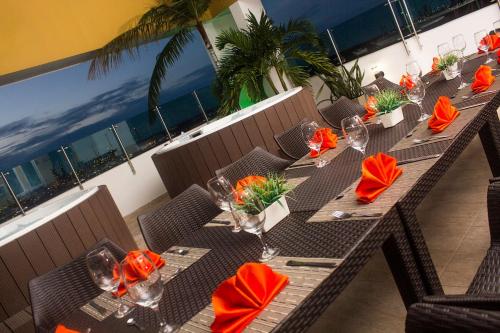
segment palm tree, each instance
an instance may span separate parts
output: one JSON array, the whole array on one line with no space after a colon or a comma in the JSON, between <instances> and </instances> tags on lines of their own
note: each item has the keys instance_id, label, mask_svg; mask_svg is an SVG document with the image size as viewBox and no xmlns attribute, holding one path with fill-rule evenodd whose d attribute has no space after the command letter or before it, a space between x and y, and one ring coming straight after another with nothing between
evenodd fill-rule
<instances>
[{"instance_id":1,"label":"palm tree","mask_svg":"<svg viewBox=\"0 0 500 333\"><path fill-rule=\"evenodd\" d=\"M271 69L275 69L283 90L288 90L285 77L295 86L308 86L310 74L307 67L300 64L308 64L315 74L330 74L337 71L326 55L321 49L320 39L309 22L302 20L291 20L288 24L275 26L269 17L262 13L258 20L253 13L247 16L248 28L243 30L231 29L222 32L217 38L216 45L219 50L224 50L217 72L216 92L221 100L220 113L227 114L237 109L241 90L246 88L250 98L256 102L267 98L264 87L265 80L276 95L278 90L270 76Z\"/></svg>"},{"instance_id":2,"label":"palm tree","mask_svg":"<svg viewBox=\"0 0 500 333\"><path fill-rule=\"evenodd\" d=\"M212 45L204 28L202 18L208 11L210 6L214 0L157 0L157 5L149 10L136 21L131 28L115 38L98 51L96 56L91 62L88 74L88 79L95 79L106 74L121 63L124 50L132 57L139 56L139 47L145 43L163 38L173 31L172 36L157 57L155 66L150 79L148 98L148 106L151 117L155 117L154 111L159 102L159 97L162 81L166 77L168 68L174 64L180 57L184 48L194 37L194 27L200 34L214 66L216 68L218 62Z\"/></svg>"}]
</instances>

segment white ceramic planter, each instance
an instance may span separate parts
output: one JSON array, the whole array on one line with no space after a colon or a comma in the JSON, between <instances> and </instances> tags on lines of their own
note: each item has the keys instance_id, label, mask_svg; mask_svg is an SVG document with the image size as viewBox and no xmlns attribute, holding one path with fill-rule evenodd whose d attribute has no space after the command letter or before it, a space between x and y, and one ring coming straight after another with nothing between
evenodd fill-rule
<instances>
[{"instance_id":1,"label":"white ceramic planter","mask_svg":"<svg viewBox=\"0 0 500 333\"><path fill-rule=\"evenodd\" d=\"M290 214L290 212L285 196L282 196L280 199L265 209L266 216L263 231L267 232L273 227Z\"/></svg>"},{"instance_id":2,"label":"white ceramic planter","mask_svg":"<svg viewBox=\"0 0 500 333\"><path fill-rule=\"evenodd\" d=\"M389 128L394 126L404 120L403 112L402 111L402 107L400 107L390 113L382 114L384 115L379 115L378 118L381 122L382 123L384 128Z\"/></svg>"},{"instance_id":3,"label":"white ceramic planter","mask_svg":"<svg viewBox=\"0 0 500 333\"><path fill-rule=\"evenodd\" d=\"M458 64L456 63L444 70L443 71L444 76L446 80L451 80L457 77L458 75Z\"/></svg>"}]
</instances>

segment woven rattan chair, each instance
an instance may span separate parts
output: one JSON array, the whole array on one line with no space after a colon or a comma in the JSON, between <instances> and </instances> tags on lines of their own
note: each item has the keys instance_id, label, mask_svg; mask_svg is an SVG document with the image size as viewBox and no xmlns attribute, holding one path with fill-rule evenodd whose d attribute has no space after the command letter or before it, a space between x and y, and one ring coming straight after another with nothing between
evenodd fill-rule
<instances>
[{"instance_id":1,"label":"woven rattan chair","mask_svg":"<svg viewBox=\"0 0 500 333\"><path fill-rule=\"evenodd\" d=\"M353 101L346 97L342 96L336 101L332 104L319 110L321 115L327 123L335 129L341 130L341 123L342 119L353 116L357 115L361 117L367 112L362 105L355 101Z\"/></svg>"},{"instance_id":2,"label":"woven rattan chair","mask_svg":"<svg viewBox=\"0 0 500 333\"><path fill-rule=\"evenodd\" d=\"M394 90L399 92L402 89L399 85L388 80L383 77L380 77L376 79L376 80L369 84L370 85L371 85L375 84L381 91L384 90Z\"/></svg>"},{"instance_id":3,"label":"woven rattan chair","mask_svg":"<svg viewBox=\"0 0 500 333\"><path fill-rule=\"evenodd\" d=\"M412 305L409 310L406 321L406 332L415 333L437 332L441 333L456 332L500 332L500 183L498 180L490 185L488 193L488 210L491 240L491 245L472 282L465 295L445 295L424 297L423 302Z\"/></svg>"},{"instance_id":4,"label":"woven rattan chair","mask_svg":"<svg viewBox=\"0 0 500 333\"><path fill-rule=\"evenodd\" d=\"M225 176L233 185L239 180L250 175L267 176L269 173L282 171L289 166L293 162L278 157L257 146L256 148L235 162L223 168L216 171L216 176Z\"/></svg>"},{"instance_id":5,"label":"woven rattan chair","mask_svg":"<svg viewBox=\"0 0 500 333\"><path fill-rule=\"evenodd\" d=\"M72 313L103 292L95 284L88 273L85 260L86 253L65 265L33 279L29 283L29 288L34 325L37 332L48 332ZM120 262L125 257L126 252L117 245L107 239L103 239L92 248L107 247Z\"/></svg>"},{"instance_id":6,"label":"woven rattan chair","mask_svg":"<svg viewBox=\"0 0 500 333\"><path fill-rule=\"evenodd\" d=\"M162 253L182 239L199 229L204 225L209 222L216 216L222 212L213 202L208 192L197 185L193 185L168 202L152 212L138 217L138 220L141 231L147 245L151 250L158 253Z\"/></svg>"},{"instance_id":7,"label":"woven rattan chair","mask_svg":"<svg viewBox=\"0 0 500 333\"><path fill-rule=\"evenodd\" d=\"M275 134L274 137L275 140L283 152L292 159L297 160L309 153L309 149L306 144L302 135L301 125L310 121L308 119L304 119L296 125L280 134Z\"/></svg>"}]
</instances>

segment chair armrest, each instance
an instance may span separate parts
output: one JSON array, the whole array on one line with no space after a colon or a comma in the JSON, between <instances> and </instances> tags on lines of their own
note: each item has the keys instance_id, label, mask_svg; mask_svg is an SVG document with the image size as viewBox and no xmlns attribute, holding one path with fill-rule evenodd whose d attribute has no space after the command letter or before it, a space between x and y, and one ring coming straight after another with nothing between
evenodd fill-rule
<instances>
[{"instance_id":1,"label":"chair armrest","mask_svg":"<svg viewBox=\"0 0 500 333\"><path fill-rule=\"evenodd\" d=\"M451 306L472 308L481 310L500 311L500 295L495 294L473 295L467 295L447 295L425 296L422 302L437 305Z\"/></svg>"},{"instance_id":2,"label":"chair armrest","mask_svg":"<svg viewBox=\"0 0 500 333\"><path fill-rule=\"evenodd\" d=\"M500 182L500 177L495 177L493 178L492 178L489 180L490 184L497 182Z\"/></svg>"},{"instance_id":3,"label":"chair armrest","mask_svg":"<svg viewBox=\"0 0 500 333\"><path fill-rule=\"evenodd\" d=\"M491 238L492 243L500 243L500 181L496 181L498 182L493 182L489 185L488 190L488 197L487 202L489 223Z\"/></svg>"},{"instance_id":4,"label":"chair armrest","mask_svg":"<svg viewBox=\"0 0 500 333\"><path fill-rule=\"evenodd\" d=\"M406 333L439 333L472 332L486 332L488 333L499 332L500 326L500 313L461 307L422 303L416 303L410 307L406 320Z\"/></svg>"}]
</instances>

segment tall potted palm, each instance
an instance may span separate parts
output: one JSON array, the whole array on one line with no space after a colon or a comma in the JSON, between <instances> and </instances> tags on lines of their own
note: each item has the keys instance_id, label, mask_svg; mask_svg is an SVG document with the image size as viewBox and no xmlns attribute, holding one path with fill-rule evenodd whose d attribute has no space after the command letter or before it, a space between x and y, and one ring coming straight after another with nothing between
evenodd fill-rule
<instances>
[{"instance_id":1,"label":"tall potted palm","mask_svg":"<svg viewBox=\"0 0 500 333\"><path fill-rule=\"evenodd\" d=\"M216 44L217 48L224 51L219 63L217 75L216 91L221 101L220 113L225 114L230 113L238 108L239 97L242 90L246 89L250 98L256 102L266 98L265 83L269 85L273 92L277 95L278 89L270 76L271 70L276 70L279 83L284 90L288 90L287 79L295 86L308 86L310 74L307 67L301 64L309 65L313 72L317 74L329 74L337 70L320 47L320 40L310 23L303 20L291 20L288 24L276 26L269 17L262 13L259 19L253 14L247 15L248 27L242 30L230 29L222 32L217 38Z\"/></svg>"},{"instance_id":2,"label":"tall potted palm","mask_svg":"<svg viewBox=\"0 0 500 333\"><path fill-rule=\"evenodd\" d=\"M194 38L194 31L198 32L203 40L213 64L215 68L218 61L212 44L203 25L203 18L207 15L211 4L217 0L157 0L158 4L147 11L137 21L133 23L131 28L115 38L98 51L91 63L88 74L88 79L95 79L106 74L121 63L123 51L132 56L139 56L139 48L143 43L164 38L171 32L171 37L157 57L155 66L151 75L148 96L148 106L151 116L156 116L153 111L158 104L162 81L166 77L168 68L174 64L180 57L184 47Z\"/></svg>"}]
</instances>

